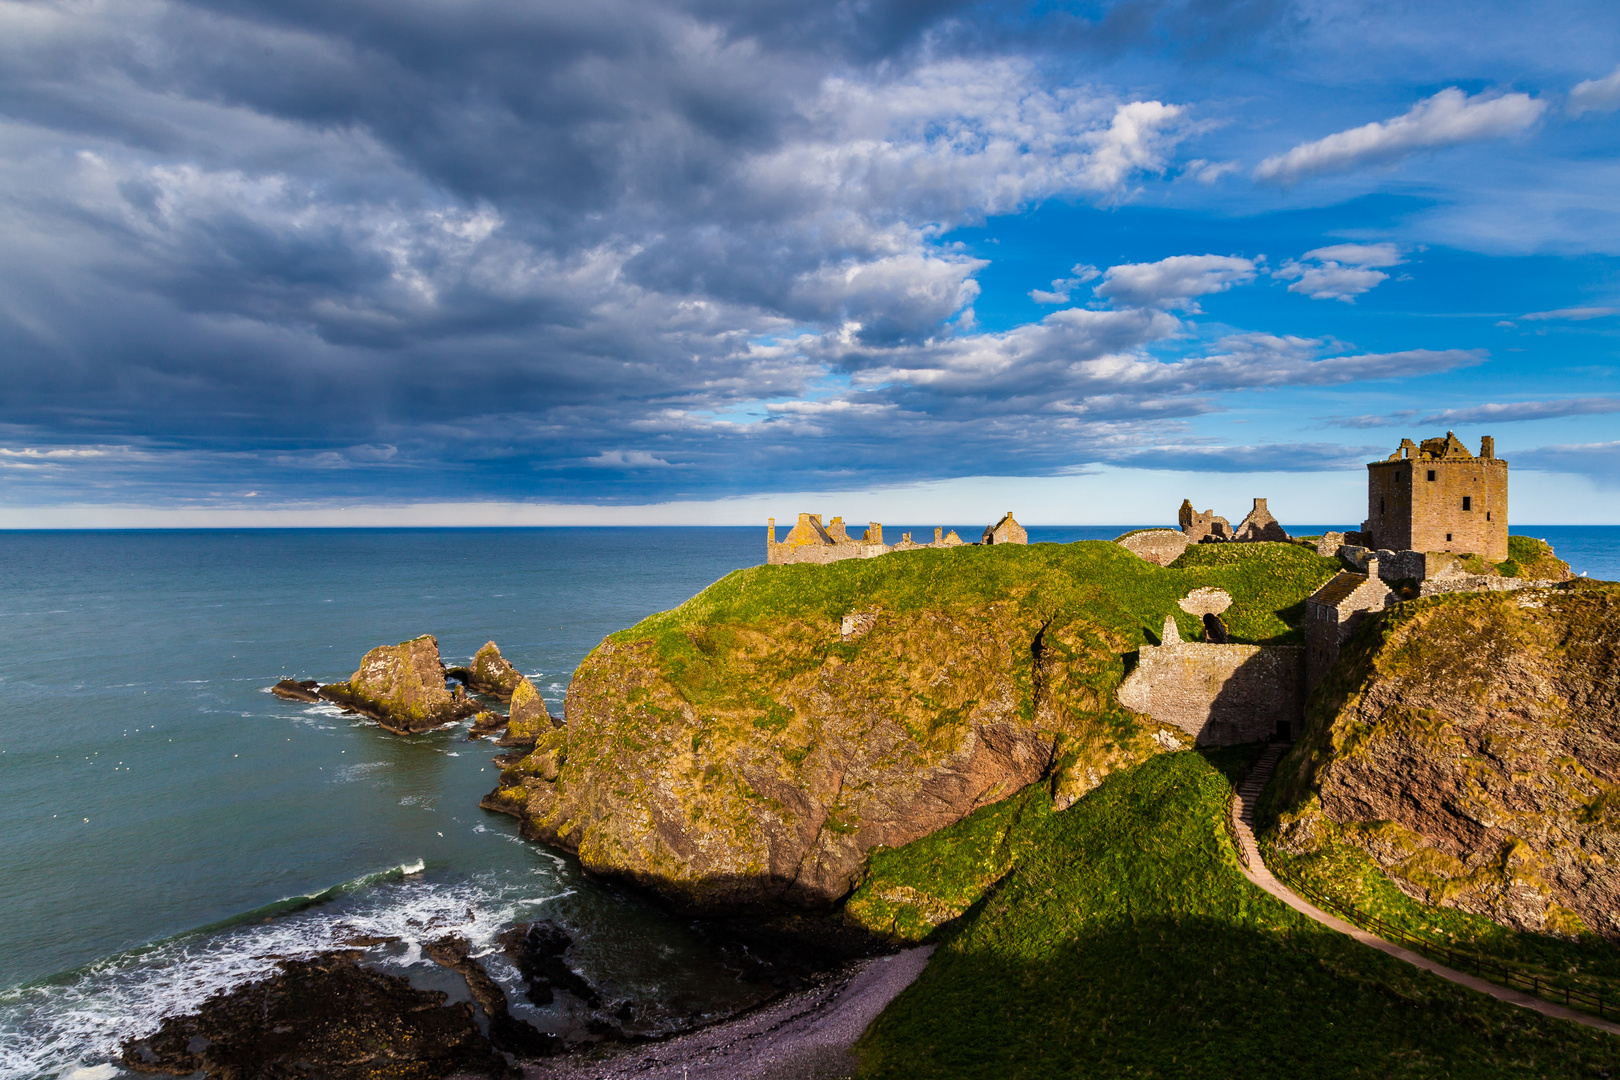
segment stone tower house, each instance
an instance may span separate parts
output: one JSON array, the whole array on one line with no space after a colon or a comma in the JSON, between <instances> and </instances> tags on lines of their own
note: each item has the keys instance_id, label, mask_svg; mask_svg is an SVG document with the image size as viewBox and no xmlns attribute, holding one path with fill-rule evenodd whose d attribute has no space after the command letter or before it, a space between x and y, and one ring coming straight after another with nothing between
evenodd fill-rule
<instances>
[{"instance_id":1,"label":"stone tower house","mask_svg":"<svg viewBox=\"0 0 1620 1080\"><path fill-rule=\"evenodd\" d=\"M1474 455L1449 431L1444 438L1425 439L1419 446L1406 438L1387 460L1368 463L1368 516L1362 527L1364 546L1375 549L1474 553L1494 563L1508 558L1508 462L1495 457L1493 437L1483 437L1478 457Z\"/></svg>"}]
</instances>

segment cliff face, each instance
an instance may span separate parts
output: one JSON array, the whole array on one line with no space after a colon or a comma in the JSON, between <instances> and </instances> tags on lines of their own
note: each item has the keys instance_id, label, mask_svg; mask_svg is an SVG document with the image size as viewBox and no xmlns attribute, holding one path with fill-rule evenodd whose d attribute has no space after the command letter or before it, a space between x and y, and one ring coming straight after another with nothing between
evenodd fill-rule
<instances>
[{"instance_id":1,"label":"cliff face","mask_svg":"<svg viewBox=\"0 0 1620 1080\"><path fill-rule=\"evenodd\" d=\"M534 752L508 765L485 806L519 816L526 835L575 851L587 869L650 887L692 908L726 908L781 902L810 907L828 905L851 891L870 849L904 845L1046 778L1061 809L1113 770L1188 741L1186 734L1121 709L1114 697L1125 658L1193 586L1219 585L1241 596L1233 628L1255 641L1290 633L1279 611L1294 608L1333 568L1304 549L1258 544L1253 559L1174 571L1150 565L1112 544L951 549L818 566L761 567L733 574L681 607L611 637L581 663L568 693L565 729L537 735Z\"/></svg>"},{"instance_id":2,"label":"cliff face","mask_svg":"<svg viewBox=\"0 0 1620 1080\"><path fill-rule=\"evenodd\" d=\"M1292 856L1348 844L1370 855L1400 889L1424 902L1458 907L1520 930L1571 934L1589 931L1620 940L1620 587L1574 581L1562 586L1511 593L1453 594L1409 602L1363 627L1307 707L1306 735L1279 770L1277 847Z\"/></svg>"}]
</instances>

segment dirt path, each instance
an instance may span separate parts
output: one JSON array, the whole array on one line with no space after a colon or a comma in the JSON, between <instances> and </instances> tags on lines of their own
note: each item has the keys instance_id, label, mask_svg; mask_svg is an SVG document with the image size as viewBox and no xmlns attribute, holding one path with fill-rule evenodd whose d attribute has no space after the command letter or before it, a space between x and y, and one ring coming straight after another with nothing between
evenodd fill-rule
<instances>
[{"instance_id":1,"label":"dirt path","mask_svg":"<svg viewBox=\"0 0 1620 1080\"><path fill-rule=\"evenodd\" d=\"M1245 876L1255 885L1316 922L1350 936L1361 943L1457 984L1512 1004L1615 1034L1620 1034L1620 1025L1450 968L1424 956L1396 945L1317 908L1278 881L1264 865L1252 829L1255 805L1286 746L1275 744L1269 747L1237 793L1232 804L1233 825L1242 849Z\"/></svg>"},{"instance_id":2,"label":"dirt path","mask_svg":"<svg viewBox=\"0 0 1620 1080\"><path fill-rule=\"evenodd\" d=\"M741 1017L662 1042L633 1046L598 1056L571 1056L532 1062L525 1066L526 1080L821 1080L852 1075L857 1062L850 1049L873 1019L922 972L934 948L930 946L864 961L843 978L823 987L791 995Z\"/></svg>"}]
</instances>

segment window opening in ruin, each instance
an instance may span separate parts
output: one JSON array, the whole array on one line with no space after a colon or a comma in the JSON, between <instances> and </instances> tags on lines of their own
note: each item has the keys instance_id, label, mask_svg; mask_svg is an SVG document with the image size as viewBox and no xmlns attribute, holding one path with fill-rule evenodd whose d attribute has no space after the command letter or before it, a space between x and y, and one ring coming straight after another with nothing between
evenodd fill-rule
<instances>
[{"instance_id":1,"label":"window opening in ruin","mask_svg":"<svg viewBox=\"0 0 1620 1080\"><path fill-rule=\"evenodd\" d=\"M1490 522L1492 520L1490 511L1487 511L1487 522Z\"/></svg>"},{"instance_id":2,"label":"window opening in ruin","mask_svg":"<svg viewBox=\"0 0 1620 1080\"><path fill-rule=\"evenodd\" d=\"M1451 543L1452 539L1452 534L1447 532L1446 537L1446 541Z\"/></svg>"},{"instance_id":3,"label":"window opening in ruin","mask_svg":"<svg viewBox=\"0 0 1620 1080\"><path fill-rule=\"evenodd\" d=\"M1462 509L1465 511L1471 511L1471 496L1464 496L1462 502L1463 502Z\"/></svg>"},{"instance_id":4,"label":"window opening in ruin","mask_svg":"<svg viewBox=\"0 0 1620 1080\"><path fill-rule=\"evenodd\" d=\"M1436 474L1435 470L1427 470L1427 481L1434 481L1436 478Z\"/></svg>"},{"instance_id":5,"label":"window opening in ruin","mask_svg":"<svg viewBox=\"0 0 1620 1080\"><path fill-rule=\"evenodd\" d=\"M1380 498L1379 510L1381 515L1385 512L1385 501L1383 497Z\"/></svg>"}]
</instances>

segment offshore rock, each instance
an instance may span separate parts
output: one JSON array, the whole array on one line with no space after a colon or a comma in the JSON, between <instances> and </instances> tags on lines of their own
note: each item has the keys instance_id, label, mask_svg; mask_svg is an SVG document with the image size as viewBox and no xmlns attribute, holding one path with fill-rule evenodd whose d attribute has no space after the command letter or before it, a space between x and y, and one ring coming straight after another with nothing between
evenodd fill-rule
<instances>
[{"instance_id":1,"label":"offshore rock","mask_svg":"<svg viewBox=\"0 0 1620 1080\"><path fill-rule=\"evenodd\" d=\"M1116 768L1156 751L1150 735L1118 708L1107 689L1119 667L1120 642L1082 619L1055 626L1052 617L1006 601L970 608L885 613L858 642L841 643L837 612L824 621L788 617L769 624L710 624L688 632L690 656L669 660L654 640L608 640L581 663L568 693L566 728L537 736L534 751L507 769L483 806L520 817L524 835L576 852L587 871L653 889L682 907L711 912L773 906L827 907L851 890L872 847L898 847L1059 771L1065 806Z\"/></svg>"},{"instance_id":2,"label":"offshore rock","mask_svg":"<svg viewBox=\"0 0 1620 1080\"><path fill-rule=\"evenodd\" d=\"M488 641L475 655L469 668L450 668L448 675L461 681L471 689L504 701L509 700L523 677L501 654L496 642Z\"/></svg>"},{"instance_id":3,"label":"offshore rock","mask_svg":"<svg viewBox=\"0 0 1620 1080\"><path fill-rule=\"evenodd\" d=\"M1310 856L1345 844L1368 855L1400 889L1423 902L1460 908L1522 931L1574 935L1587 931L1620 941L1620 585L1579 582L1513 592L1455 593L1408 601L1370 621L1349 641L1336 666L1309 701L1305 737L1279 769L1277 846L1289 855Z\"/></svg>"},{"instance_id":4,"label":"offshore rock","mask_svg":"<svg viewBox=\"0 0 1620 1080\"><path fill-rule=\"evenodd\" d=\"M454 693L445 688L445 673L436 639L427 634L393 646L382 646L369 651L350 680L321 687L320 697L377 720L385 729L401 734L420 732L461 720L480 711L481 707L458 689Z\"/></svg>"},{"instance_id":5,"label":"offshore rock","mask_svg":"<svg viewBox=\"0 0 1620 1080\"><path fill-rule=\"evenodd\" d=\"M496 744L502 746L520 746L533 745L540 736L557 726L557 722L549 715L544 701L527 677L520 677L511 696L510 709L510 718L506 733Z\"/></svg>"},{"instance_id":6,"label":"offshore rock","mask_svg":"<svg viewBox=\"0 0 1620 1080\"><path fill-rule=\"evenodd\" d=\"M121 1063L139 1072L187 1075L200 1071L222 1080L256 1077L280 1078L319 1077L335 1080L428 1080L462 1072L500 1077L508 1074L507 1062L477 1026L471 1004L447 1004L444 992L415 990L405 978L361 968L350 954L282 962L280 974L209 997L193 1015L165 1018L156 1034L123 1043Z\"/></svg>"}]
</instances>

